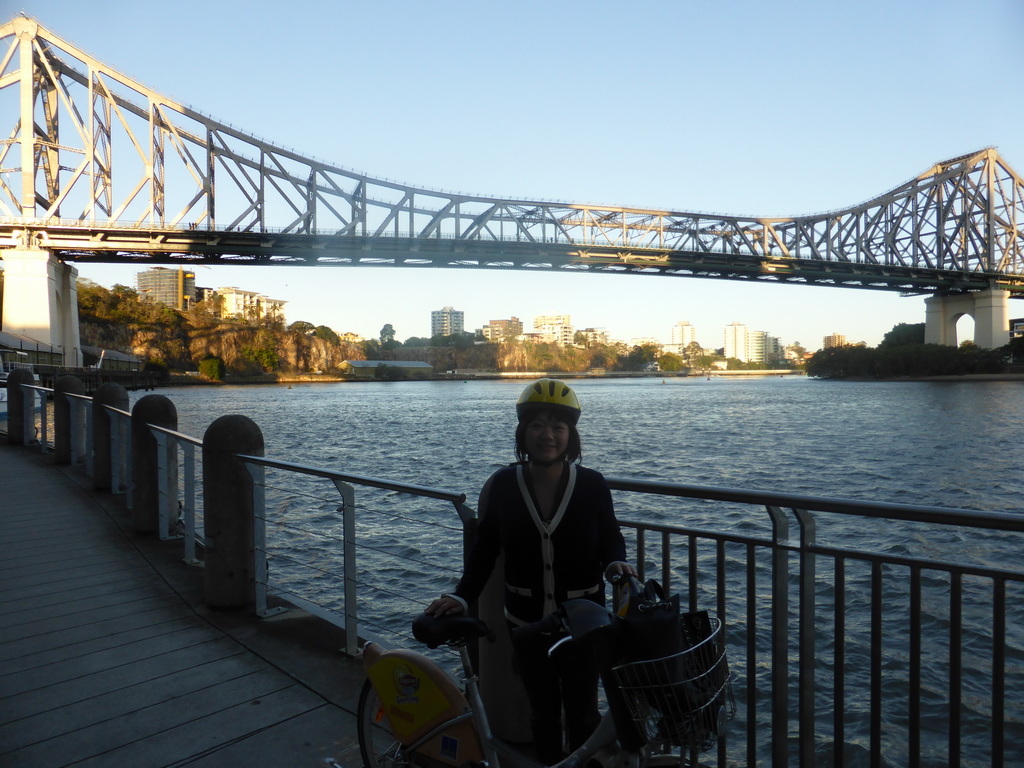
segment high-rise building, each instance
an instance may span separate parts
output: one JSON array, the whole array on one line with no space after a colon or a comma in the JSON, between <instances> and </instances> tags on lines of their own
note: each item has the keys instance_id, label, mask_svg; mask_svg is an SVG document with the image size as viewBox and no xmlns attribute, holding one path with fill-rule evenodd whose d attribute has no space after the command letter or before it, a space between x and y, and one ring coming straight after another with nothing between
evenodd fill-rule
<instances>
[{"instance_id":1,"label":"high-rise building","mask_svg":"<svg viewBox=\"0 0 1024 768\"><path fill-rule=\"evenodd\" d=\"M734 358L743 362L747 362L747 347L748 329L745 324L735 322L725 327L724 332L724 356L727 358Z\"/></svg>"},{"instance_id":2,"label":"high-rise building","mask_svg":"<svg viewBox=\"0 0 1024 768\"><path fill-rule=\"evenodd\" d=\"M696 341L696 328L687 321L679 321L671 328L671 344L681 349L683 349L691 343Z\"/></svg>"},{"instance_id":3,"label":"high-rise building","mask_svg":"<svg viewBox=\"0 0 1024 768\"><path fill-rule=\"evenodd\" d=\"M446 306L439 310L431 311L431 337L440 336L450 336L458 333L462 333L464 329L464 312L455 310L450 306Z\"/></svg>"},{"instance_id":4,"label":"high-rise building","mask_svg":"<svg viewBox=\"0 0 1024 768\"><path fill-rule=\"evenodd\" d=\"M136 283L140 296L146 299L160 302L168 306L181 311L187 310L195 300L196 293L195 278L195 273L182 268L170 269L163 267L154 267L136 274Z\"/></svg>"},{"instance_id":5,"label":"high-rise building","mask_svg":"<svg viewBox=\"0 0 1024 768\"><path fill-rule=\"evenodd\" d=\"M775 365L781 360L782 353L779 339L770 335L764 331L750 331L746 325L739 323L733 323L725 327L724 340L724 350L726 358L736 358L742 362Z\"/></svg>"},{"instance_id":6,"label":"high-rise building","mask_svg":"<svg viewBox=\"0 0 1024 768\"><path fill-rule=\"evenodd\" d=\"M823 338L823 348L843 347L847 345L846 337L842 334L835 333L831 335Z\"/></svg>"},{"instance_id":7,"label":"high-rise building","mask_svg":"<svg viewBox=\"0 0 1024 768\"><path fill-rule=\"evenodd\" d=\"M523 332L523 322L514 316L508 319L492 320L482 328L482 333L485 338L490 341L499 341L520 336Z\"/></svg>"}]
</instances>

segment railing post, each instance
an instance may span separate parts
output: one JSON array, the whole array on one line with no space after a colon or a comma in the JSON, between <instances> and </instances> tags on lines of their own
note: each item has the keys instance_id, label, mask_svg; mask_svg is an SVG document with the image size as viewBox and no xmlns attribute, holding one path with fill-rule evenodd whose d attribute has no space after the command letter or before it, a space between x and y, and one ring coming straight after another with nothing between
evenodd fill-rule
<instances>
[{"instance_id":1,"label":"railing post","mask_svg":"<svg viewBox=\"0 0 1024 768\"><path fill-rule=\"evenodd\" d=\"M815 715L814 708L816 656L816 555L810 550L816 544L816 522L808 510L793 509L800 529L799 618L798 630L799 656L798 686L799 752L799 766L812 766L816 765L815 742ZM837 669L836 674L843 674L842 670Z\"/></svg>"},{"instance_id":2,"label":"railing post","mask_svg":"<svg viewBox=\"0 0 1024 768\"><path fill-rule=\"evenodd\" d=\"M39 440L40 452L45 453L47 449L49 440L48 431L48 420L47 397L46 393L36 388L35 393L39 397L40 409L40 417Z\"/></svg>"},{"instance_id":3,"label":"railing post","mask_svg":"<svg viewBox=\"0 0 1024 768\"><path fill-rule=\"evenodd\" d=\"M104 406L109 406L127 411L129 404L128 392L122 386L109 382L99 385L93 396L93 415L92 444L93 466L93 485L95 490L112 490L119 493L121 488L113 488L113 480L114 458L112 454L114 443L112 431L118 427L113 416Z\"/></svg>"},{"instance_id":4,"label":"railing post","mask_svg":"<svg viewBox=\"0 0 1024 768\"><path fill-rule=\"evenodd\" d=\"M95 474L94 443L95 427L94 411L95 412L93 399L85 401L81 401L85 409L85 422L86 426L85 435L85 447L86 475L93 478Z\"/></svg>"},{"instance_id":5,"label":"railing post","mask_svg":"<svg viewBox=\"0 0 1024 768\"><path fill-rule=\"evenodd\" d=\"M139 532L157 532L162 540L168 537L170 529L177 521L177 460L168 461L168 445L173 446L175 442L161 433L162 441L158 441L149 427L150 424L177 431L178 422L175 404L164 395L146 395L138 400L132 408L131 431L132 459L132 516L134 529Z\"/></svg>"},{"instance_id":6,"label":"railing post","mask_svg":"<svg viewBox=\"0 0 1024 768\"><path fill-rule=\"evenodd\" d=\"M335 478L334 483L342 498L342 505L339 509L343 518L344 598L345 604L344 608L346 643L345 652L352 657L358 653L358 626L357 581L355 517L355 502L353 486Z\"/></svg>"},{"instance_id":7,"label":"railing post","mask_svg":"<svg viewBox=\"0 0 1024 768\"><path fill-rule=\"evenodd\" d=\"M788 766L788 741L790 710L789 693L789 521L783 508L768 505L767 510L772 522L772 571L771 616L772 629L771 688L772 711L771 740L772 765L777 766Z\"/></svg>"},{"instance_id":8,"label":"railing post","mask_svg":"<svg viewBox=\"0 0 1024 768\"><path fill-rule=\"evenodd\" d=\"M285 608L269 609L267 600L269 572L266 548L266 505L265 482L265 467L257 464L247 464L245 465L253 480L252 495L253 543L254 605L256 614L261 618L267 618L285 611Z\"/></svg>"},{"instance_id":9,"label":"railing post","mask_svg":"<svg viewBox=\"0 0 1024 768\"><path fill-rule=\"evenodd\" d=\"M35 381L32 372L22 369L16 369L9 373L7 381L8 401L8 412L7 435L8 443L12 445L29 445L35 436L34 423L34 416L26 417L26 400L30 401L34 410L35 391L30 389L23 389L22 385L34 385Z\"/></svg>"},{"instance_id":10,"label":"railing post","mask_svg":"<svg viewBox=\"0 0 1024 768\"><path fill-rule=\"evenodd\" d=\"M184 481L183 503L184 533L185 538L184 547L184 561L189 564L194 564L198 562L195 555L195 538L196 532L195 515L196 511L195 498L195 446L192 442L185 440L176 440L183 453Z\"/></svg>"},{"instance_id":11,"label":"railing post","mask_svg":"<svg viewBox=\"0 0 1024 768\"><path fill-rule=\"evenodd\" d=\"M85 395L85 384L77 377L70 375L60 376L54 384L54 459L57 464L72 464L81 452L80 445L75 442L81 439L81 430L76 428L76 418L80 412L69 395Z\"/></svg>"},{"instance_id":12,"label":"railing post","mask_svg":"<svg viewBox=\"0 0 1024 768\"><path fill-rule=\"evenodd\" d=\"M205 530L207 547L204 572L204 592L207 605L214 608L233 609L254 605L253 480L245 465L236 455L264 456L264 439L259 427L248 417L240 415L228 415L217 418L204 433L202 457L204 489Z\"/></svg>"}]
</instances>

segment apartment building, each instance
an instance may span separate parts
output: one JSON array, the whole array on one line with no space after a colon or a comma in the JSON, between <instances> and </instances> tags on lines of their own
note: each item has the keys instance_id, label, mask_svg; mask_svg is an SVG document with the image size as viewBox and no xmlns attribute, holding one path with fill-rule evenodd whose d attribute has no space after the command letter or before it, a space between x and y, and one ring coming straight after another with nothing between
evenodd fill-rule
<instances>
[{"instance_id":1,"label":"apartment building","mask_svg":"<svg viewBox=\"0 0 1024 768\"><path fill-rule=\"evenodd\" d=\"M440 336L448 336L464 332L464 312L455 310L450 306L446 306L439 310L431 311L431 337Z\"/></svg>"}]
</instances>

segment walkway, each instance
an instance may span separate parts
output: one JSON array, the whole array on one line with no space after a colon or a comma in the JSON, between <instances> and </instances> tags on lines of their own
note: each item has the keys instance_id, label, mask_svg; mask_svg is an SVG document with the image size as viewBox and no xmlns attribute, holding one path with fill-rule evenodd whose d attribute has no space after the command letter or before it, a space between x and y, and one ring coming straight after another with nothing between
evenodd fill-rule
<instances>
[{"instance_id":1,"label":"walkway","mask_svg":"<svg viewBox=\"0 0 1024 768\"><path fill-rule=\"evenodd\" d=\"M0 567L0 764L6 768L64 766L277 766L360 767L353 713L362 679L358 663L342 655L340 631L297 610L263 622L250 615L209 611L201 604L201 570L182 563L180 544L132 534L122 497L94 491L81 470L54 466L49 457L0 444L0 520L6 552Z\"/></svg>"}]
</instances>

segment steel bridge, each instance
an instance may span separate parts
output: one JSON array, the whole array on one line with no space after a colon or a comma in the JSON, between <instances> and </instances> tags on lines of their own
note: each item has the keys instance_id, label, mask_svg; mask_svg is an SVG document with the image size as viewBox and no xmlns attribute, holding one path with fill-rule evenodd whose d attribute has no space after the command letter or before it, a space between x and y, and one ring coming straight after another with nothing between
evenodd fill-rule
<instances>
[{"instance_id":1,"label":"steel bridge","mask_svg":"<svg viewBox=\"0 0 1024 768\"><path fill-rule=\"evenodd\" d=\"M72 263L331 265L545 270L692 277L833 286L928 295L928 340L947 344L959 315L975 315L977 343L990 347L1006 342L1007 296L1024 295L1024 181L992 147L941 162L911 180L871 200L845 209L806 216L764 218L473 196L401 184L376 178L281 148L166 97L106 65L23 15L0 27L0 231L7 281L16 276L24 291L5 290L4 330L38 328L43 321L17 297L32 295L49 311L48 326L63 325L60 347L77 338ZM44 279L55 286L45 296L29 286Z\"/></svg>"}]
</instances>

